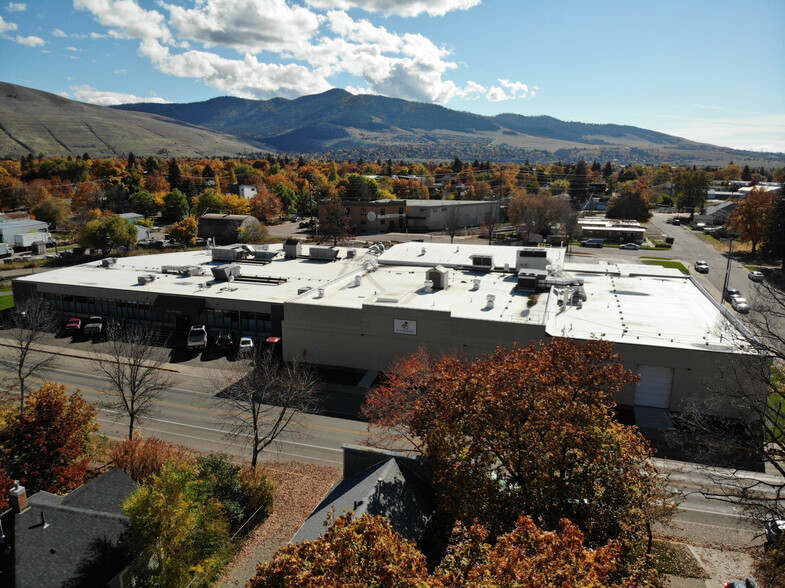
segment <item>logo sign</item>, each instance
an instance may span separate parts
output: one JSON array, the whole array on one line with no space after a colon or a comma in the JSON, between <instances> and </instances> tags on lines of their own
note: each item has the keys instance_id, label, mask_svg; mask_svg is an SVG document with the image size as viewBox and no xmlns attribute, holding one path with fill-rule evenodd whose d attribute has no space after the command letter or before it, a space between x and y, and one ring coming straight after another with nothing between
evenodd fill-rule
<instances>
[{"instance_id":1,"label":"logo sign","mask_svg":"<svg viewBox=\"0 0 785 588\"><path fill-rule=\"evenodd\" d=\"M394 319L394 333L400 334L411 335L416 335L417 325L416 321L398 319Z\"/></svg>"}]
</instances>

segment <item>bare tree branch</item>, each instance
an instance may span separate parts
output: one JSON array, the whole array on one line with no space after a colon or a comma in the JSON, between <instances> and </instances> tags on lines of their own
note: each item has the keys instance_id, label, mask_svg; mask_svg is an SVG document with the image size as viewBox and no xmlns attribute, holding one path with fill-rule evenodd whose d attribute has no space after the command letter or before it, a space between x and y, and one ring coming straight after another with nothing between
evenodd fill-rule
<instances>
[{"instance_id":1,"label":"bare tree branch","mask_svg":"<svg viewBox=\"0 0 785 588\"><path fill-rule=\"evenodd\" d=\"M736 504L761 523L776 518L785 518L785 371L785 293L768 281L753 286L749 315L742 319L730 318L738 324L722 333L737 349L731 361L727 356L717 363L716 376L709 385L708 395L685 406L675 420L676 430L670 437L671 443L686 451L691 460L709 465L702 470L711 482L701 492L706 497ZM748 470L760 472L751 475Z\"/></svg>"},{"instance_id":2,"label":"bare tree branch","mask_svg":"<svg viewBox=\"0 0 785 588\"><path fill-rule=\"evenodd\" d=\"M132 439L135 427L143 419L154 415L158 410L157 404L163 392L172 385L172 376L162 369L168 361L168 354L164 349L154 346L156 332L137 325L123 325L119 323L110 323L106 331L108 339L101 352L93 353L92 358L95 362L98 372L109 380L109 384L104 391L109 399L102 404L108 408L116 409L123 417L128 416L128 438Z\"/></svg>"},{"instance_id":3,"label":"bare tree branch","mask_svg":"<svg viewBox=\"0 0 785 588\"><path fill-rule=\"evenodd\" d=\"M10 332L11 346L4 354L12 362L16 372L16 383L19 387L20 399L20 411L24 408L27 390L26 381L30 378L37 375L46 368L53 367L59 359L56 354L40 351L39 347L44 341L46 337L57 329L58 325L54 312L49 303L42 298L32 297L17 303L16 310L9 313L5 328Z\"/></svg>"},{"instance_id":4,"label":"bare tree branch","mask_svg":"<svg viewBox=\"0 0 785 588\"><path fill-rule=\"evenodd\" d=\"M251 446L252 466L256 466L259 454L285 431L295 431L301 424L299 418L303 413L318 412L317 383L315 372L310 365L298 359L284 364L265 350L257 349L250 367L244 362L236 362L230 371L221 375L221 382L228 385L219 395L223 409L222 423L228 439Z\"/></svg>"}]
</instances>

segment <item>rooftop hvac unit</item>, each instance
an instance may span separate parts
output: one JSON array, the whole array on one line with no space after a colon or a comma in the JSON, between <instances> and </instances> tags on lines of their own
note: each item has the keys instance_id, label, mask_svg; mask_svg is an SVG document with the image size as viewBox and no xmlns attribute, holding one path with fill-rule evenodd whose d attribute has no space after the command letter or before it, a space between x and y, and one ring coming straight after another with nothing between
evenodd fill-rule
<instances>
[{"instance_id":1,"label":"rooftop hvac unit","mask_svg":"<svg viewBox=\"0 0 785 588\"><path fill-rule=\"evenodd\" d=\"M432 292L433 290L433 281L431 280L425 280L424 287L425 291L428 292Z\"/></svg>"},{"instance_id":2,"label":"rooftop hvac unit","mask_svg":"<svg viewBox=\"0 0 785 588\"><path fill-rule=\"evenodd\" d=\"M325 289L323 288L319 288L318 291L318 298L323 298L325 294Z\"/></svg>"},{"instance_id":3,"label":"rooftop hvac unit","mask_svg":"<svg viewBox=\"0 0 785 588\"><path fill-rule=\"evenodd\" d=\"M311 290L313 288L309 286L304 287L298 288L297 294L300 295L305 293Z\"/></svg>"},{"instance_id":4,"label":"rooftop hvac unit","mask_svg":"<svg viewBox=\"0 0 785 588\"><path fill-rule=\"evenodd\" d=\"M583 286L576 286L572 291L572 302L574 305L587 300L587 295Z\"/></svg>"},{"instance_id":5,"label":"rooftop hvac unit","mask_svg":"<svg viewBox=\"0 0 785 588\"><path fill-rule=\"evenodd\" d=\"M473 278L473 290L479 290L481 281L479 278L475 278L474 280Z\"/></svg>"},{"instance_id":6,"label":"rooftop hvac unit","mask_svg":"<svg viewBox=\"0 0 785 588\"><path fill-rule=\"evenodd\" d=\"M284 246L284 252L285 258L290 259L295 259L301 256L301 243L298 239L290 238L285 241Z\"/></svg>"},{"instance_id":7,"label":"rooftop hvac unit","mask_svg":"<svg viewBox=\"0 0 785 588\"><path fill-rule=\"evenodd\" d=\"M227 264L212 268L212 272L215 280L220 281L231 281L235 278L240 275L240 266L235 264Z\"/></svg>"},{"instance_id":8,"label":"rooftop hvac unit","mask_svg":"<svg viewBox=\"0 0 785 588\"><path fill-rule=\"evenodd\" d=\"M213 261L233 261L237 258L238 254L238 250L232 247L214 247L211 251Z\"/></svg>"},{"instance_id":9,"label":"rooftop hvac unit","mask_svg":"<svg viewBox=\"0 0 785 588\"><path fill-rule=\"evenodd\" d=\"M354 284L356 286L360 286L362 281L362 276L358 274L359 275L355 275Z\"/></svg>"},{"instance_id":10,"label":"rooftop hvac unit","mask_svg":"<svg viewBox=\"0 0 785 588\"><path fill-rule=\"evenodd\" d=\"M101 261L103 267L111 267L115 265L117 261L117 259L112 257L110 258L106 258Z\"/></svg>"},{"instance_id":11,"label":"rooftop hvac unit","mask_svg":"<svg viewBox=\"0 0 785 588\"><path fill-rule=\"evenodd\" d=\"M493 294L488 294L486 298L487 302L486 307L490 309L494 308L495 299L495 295Z\"/></svg>"},{"instance_id":12,"label":"rooftop hvac unit","mask_svg":"<svg viewBox=\"0 0 785 588\"><path fill-rule=\"evenodd\" d=\"M347 259L351 259L355 257L357 252L356 251L355 249L348 249L347 252Z\"/></svg>"},{"instance_id":13,"label":"rooftop hvac unit","mask_svg":"<svg viewBox=\"0 0 785 588\"><path fill-rule=\"evenodd\" d=\"M471 256L472 264L473 268L480 269L489 270L493 268L493 263L492 256L484 255L475 255L477 254Z\"/></svg>"},{"instance_id":14,"label":"rooftop hvac unit","mask_svg":"<svg viewBox=\"0 0 785 588\"><path fill-rule=\"evenodd\" d=\"M426 271L426 279L432 282L432 287L435 289L444 289L448 287L449 270L443 266L439 265L438 266L431 268Z\"/></svg>"},{"instance_id":15,"label":"rooftop hvac unit","mask_svg":"<svg viewBox=\"0 0 785 588\"><path fill-rule=\"evenodd\" d=\"M138 277L138 284L141 285L145 285L150 283L155 280L155 275L151 274L144 274L139 276Z\"/></svg>"},{"instance_id":16,"label":"rooftop hvac unit","mask_svg":"<svg viewBox=\"0 0 785 588\"><path fill-rule=\"evenodd\" d=\"M319 247L313 246L309 248L309 258L314 259L333 260L337 258L338 250L334 249L331 247Z\"/></svg>"}]
</instances>

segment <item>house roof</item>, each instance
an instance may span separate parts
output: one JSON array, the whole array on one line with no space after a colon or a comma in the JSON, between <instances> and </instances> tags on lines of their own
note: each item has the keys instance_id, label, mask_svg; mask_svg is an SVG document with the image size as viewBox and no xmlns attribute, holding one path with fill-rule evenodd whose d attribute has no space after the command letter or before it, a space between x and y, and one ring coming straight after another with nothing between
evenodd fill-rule
<instances>
[{"instance_id":1,"label":"house roof","mask_svg":"<svg viewBox=\"0 0 785 588\"><path fill-rule=\"evenodd\" d=\"M332 509L336 517L350 511L357 519L365 514L386 516L394 530L407 539L415 539L423 529L427 517L432 511L431 491L427 483L407 464L407 460L395 457L390 457L338 483L327 495L297 532L293 540L296 543L313 540L322 535L326 529L324 523Z\"/></svg>"},{"instance_id":2,"label":"house roof","mask_svg":"<svg viewBox=\"0 0 785 588\"><path fill-rule=\"evenodd\" d=\"M28 499L29 509L21 513L9 511L2 516L3 529L10 552L0 551L0 583L19 588L42 588L48 586L84 586L105 584L125 567L127 561L117 550L118 540L127 527L127 518L121 509L122 501L136 489L136 484L122 470L114 469L96 478L64 497L45 492L38 492Z\"/></svg>"}]
</instances>

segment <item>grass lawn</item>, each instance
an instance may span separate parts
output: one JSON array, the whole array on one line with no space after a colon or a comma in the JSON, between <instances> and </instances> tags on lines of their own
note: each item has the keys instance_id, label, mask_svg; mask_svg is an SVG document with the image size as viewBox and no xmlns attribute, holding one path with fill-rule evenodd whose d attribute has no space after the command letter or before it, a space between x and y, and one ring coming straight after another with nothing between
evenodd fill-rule
<instances>
[{"instance_id":1,"label":"grass lawn","mask_svg":"<svg viewBox=\"0 0 785 588\"><path fill-rule=\"evenodd\" d=\"M657 265L668 268L678 269L682 273L686 275L690 274L689 270L680 262L669 259L661 258L647 257L645 258L641 258L641 260L644 264L653 265Z\"/></svg>"},{"instance_id":2,"label":"grass lawn","mask_svg":"<svg viewBox=\"0 0 785 588\"><path fill-rule=\"evenodd\" d=\"M5 296L0 296L0 311L5 310L11 308L15 306L14 299L13 295L9 295Z\"/></svg>"},{"instance_id":3,"label":"grass lawn","mask_svg":"<svg viewBox=\"0 0 785 588\"><path fill-rule=\"evenodd\" d=\"M699 578L704 579L709 577L692 554L686 545L679 543L670 542L658 540L654 540L652 548L652 561L654 566L660 573L689 578Z\"/></svg>"}]
</instances>

